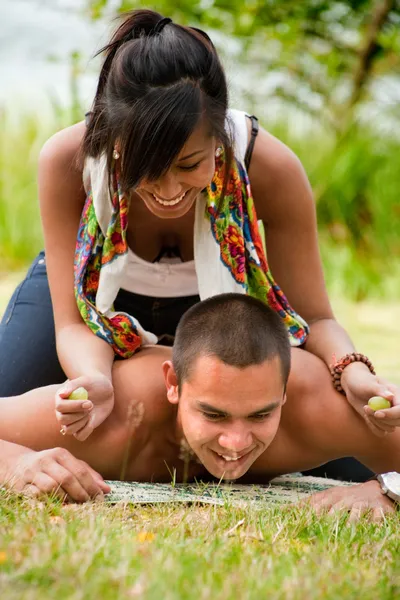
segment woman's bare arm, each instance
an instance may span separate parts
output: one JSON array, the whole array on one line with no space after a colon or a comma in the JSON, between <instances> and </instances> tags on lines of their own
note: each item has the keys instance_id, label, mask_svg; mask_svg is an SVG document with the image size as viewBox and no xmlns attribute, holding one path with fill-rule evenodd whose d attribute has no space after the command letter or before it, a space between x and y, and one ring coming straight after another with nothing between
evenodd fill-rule
<instances>
[{"instance_id":1,"label":"woman's bare arm","mask_svg":"<svg viewBox=\"0 0 400 600\"><path fill-rule=\"evenodd\" d=\"M55 321L57 350L60 362L68 378L72 379L84 374L101 373L111 379L111 369L114 353L107 343L94 335L83 322L75 302L73 272L75 245L80 218L85 199L82 177L82 171L77 164L76 158L85 127L85 123L79 123L57 133L45 143L40 155L38 182L41 214L45 241L46 261Z\"/></svg>"},{"instance_id":2,"label":"woman's bare arm","mask_svg":"<svg viewBox=\"0 0 400 600\"><path fill-rule=\"evenodd\" d=\"M256 139L254 151L249 172L258 218L262 219L266 226L267 257L273 276L286 295L290 304L310 324L310 334L306 343L306 349L322 359L327 365L331 364L333 354L339 357L355 349L348 335L335 319L329 300L325 284L319 249L315 205L310 184L300 161L288 147L260 127L260 133Z\"/></svg>"}]
</instances>

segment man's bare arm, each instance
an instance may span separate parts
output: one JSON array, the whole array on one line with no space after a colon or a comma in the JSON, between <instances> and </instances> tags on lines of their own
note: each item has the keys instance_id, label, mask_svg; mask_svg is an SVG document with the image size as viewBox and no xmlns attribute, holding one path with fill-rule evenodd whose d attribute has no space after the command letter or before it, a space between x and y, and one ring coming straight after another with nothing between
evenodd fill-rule
<instances>
[{"instance_id":1,"label":"man's bare arm","mask_svg":"<svg viewBox=\"0 0 400 600\"><path fill-rule=\"evenodd\" d=\"M59 432L57 422L54 415L54 393L58 386L50 386L32 391L20 396L0 399L0 484L22 493L37 496L44 494L54 494L62 498L66 497L77 502L83 502L108 492L110 488L105 484L101 475L85 462L77 457L75 449L67 450L65 446L72 445L82 452L83 446L79 442L63 438ZM92 449L93 444L88 444L85 449ZM65 447L60 448L62 442Z\"/></svg>"}]
</instances>

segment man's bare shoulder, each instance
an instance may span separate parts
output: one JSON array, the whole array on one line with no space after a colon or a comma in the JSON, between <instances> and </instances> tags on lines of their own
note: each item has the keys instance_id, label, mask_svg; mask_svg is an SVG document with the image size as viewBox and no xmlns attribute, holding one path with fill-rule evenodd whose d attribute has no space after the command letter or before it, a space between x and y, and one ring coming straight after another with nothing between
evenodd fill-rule
<instances>
[{"instance_id":1,"label":"man's bare shoulder","mask_svg":"<svg viewBox=\"0 0 400 600\"><path fill-rule=\"evenodd\" d=\"M353 456L374 471L379 472L391 470L400 470L400 428L383 438L376 437L371 431L364 420L351 406L345 396L338 393L333 389L330 373L320 359L303 350L296 349L292 355L294 357L291 377L297 377L296 390L303 389L303 393L291 394L291 379L289 379L287 404L283 407L281 425L283 432L290 441L292 452L299 451L311 457L315 457L315 465L345 456ZM303 385L299 386L299 378Z\"/></svg>"},{"instance_id":2,"label":"man's bare shoulder","mask_svg":"<svg viewBox=\"0 0 400 600\"><path fill-rule=\"evenodd\" d=\"M131 358L115 362L113 370L113 379L115 394L115 415L124 422L131 412L143 412L143 418L149 426L154 427L170 419L174 409L167 399L162 369L162 365L166 360L170 360L172 353L170 348L161 346L153 346L141 350Z\"/></svg>"}]
</instances>

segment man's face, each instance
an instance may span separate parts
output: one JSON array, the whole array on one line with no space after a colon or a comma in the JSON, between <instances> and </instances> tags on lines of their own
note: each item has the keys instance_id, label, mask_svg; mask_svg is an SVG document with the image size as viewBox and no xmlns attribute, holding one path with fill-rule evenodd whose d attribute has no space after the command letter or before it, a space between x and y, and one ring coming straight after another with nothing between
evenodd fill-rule
<instances>
[{"instance_id":1,"label":"man's face","mask_svg":"<svg viewBox=\"0 0 400 600\"><path fill-rule=\"evenodd\" d=\"M174 370L171 364L164 366L168 397L171 402L178 402L178 421L184 437L190 447L209 472L216 477L231 480L237 479L244 475L257 458L267 449L273 440L279 427L281 408L285 400L279 357L260 364L241 369L227 365L214 356L200 356L195 362L189 379L183 382L180 396L178 398L177 386L173 385Z\"/></svg>"}]
</instances>

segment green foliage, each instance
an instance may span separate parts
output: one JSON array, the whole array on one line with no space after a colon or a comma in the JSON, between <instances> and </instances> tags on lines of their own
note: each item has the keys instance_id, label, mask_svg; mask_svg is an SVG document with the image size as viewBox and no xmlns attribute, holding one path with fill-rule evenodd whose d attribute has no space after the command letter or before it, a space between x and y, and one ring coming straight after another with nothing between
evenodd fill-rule
<instances>
[{"instance_id":1,"label":"green foliage","mask_svg":"<svg viewBox=\"0 0 400 600\"><path fill-rule=\"evenodd\" d=\"M36 169L38 153L41 145L45 140L46 134L36 117L22 117L17 124L12 124L3 112L1 117L0 138L0 254L2 258L1 271L6 270L23 265L38 252L42 245L42 237L37 199L36 178Z\"/></svg>"},{"instance_id":2,"label":"green foliage","mask_svg":"<svg viewBox=\"0 0 400 600\"><path fill-rule=\"evenodd\" d=\"M221 32L225 37L234 36L242 43L241 61L242 67L250 63L258 65L257 79L273 72L278 72L284 76L283 82L270 92L270 96L281 98L283 102L299 107L306 112L317 116L335 129L346 130L354 116L354 106L361 100L368 99L370 84L387 74L400 74L400 2L396 0L362 0L348 1L311 0L300 2L296 0L228 0L180 0L174 3L167 0L156 0L151 3L151 8L171 17L177 22L187 25L194 25ZM111 4L120 13L131 9L150 8L147 0L120 0ZM106 0L88 0L88 5L94 18L101 16L111 3Z\"/></svg>"}]
</instances>

